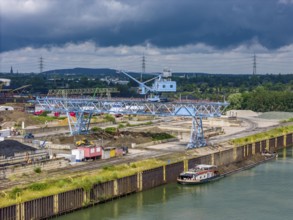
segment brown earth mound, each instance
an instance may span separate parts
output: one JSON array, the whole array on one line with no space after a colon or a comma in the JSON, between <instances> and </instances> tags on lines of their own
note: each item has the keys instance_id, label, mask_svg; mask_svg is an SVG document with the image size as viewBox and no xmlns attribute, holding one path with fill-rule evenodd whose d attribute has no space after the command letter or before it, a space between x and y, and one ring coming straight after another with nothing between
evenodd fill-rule
<instances>
[{"instance_id":1,"label":"brown earth mound","mask_svg":"<svg viewBox=\"0 0 293 220\"><path fill-rule=\"evenodd\" d=\"M100 131L93 134L84 135L68 136L52 137L46 140L52 142L55 144L74 144L78 141L84 140L85 139L90 142L92 142L95 144L101 145L103 142L103 145L108 146L118 147L119 146L126 146L130 147L132 143L140 144L142 143L151 142L152 140L152 134L149 132L137 132L123 131L111 134L104 131Z\"/></svg>"},{"instance_id":2,"label":"brown earth mound","mask_svg":"<svg viewBox=\"0 0 293 220\"><path fill-rule=\"evenodd\" d=\"M24 112L18 111L6 111L0 113L0 124L4 124L3 127L3 128L8 127L17 126L15 125L21 126L22 122L24 122L26 127L27 126L28 126L40 124L40 122L39 122L33 118L34 116Z\"/></svg>"}]
</instances>

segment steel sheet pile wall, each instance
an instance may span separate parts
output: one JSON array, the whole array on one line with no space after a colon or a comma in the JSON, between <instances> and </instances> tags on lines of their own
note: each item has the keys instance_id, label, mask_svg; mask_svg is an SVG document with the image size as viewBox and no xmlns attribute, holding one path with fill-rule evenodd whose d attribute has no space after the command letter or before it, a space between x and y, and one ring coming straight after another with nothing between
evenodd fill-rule
<instances>
[{"instance_id":1,"label":"steel sheet pile wall","mask_svg":"<svg viewBox=\"0 0 293 220\"><path fill-rule=\"evenodd\" d=\"M261 152L264 152L266 148L267 144L267 140L262 140L261 143Z\"/></svg>"},{"instance_id":2,"label":"steel sheet pile wall","mask_svg":"<svg viewBox=\"0 0 293 220\"><path fill-rule=\"evenodd\" d=\"M182 161L177 163L166 165L165 168L165 175L166 183L176 182L174 181L176 181L179 174L184 171L184 162Z\"/></svg>"},{"instance_id":3,"label":"steel sheet pile wall","mask_svg":"<svg viewBox=\"0 0 293 220\"><path fill-rule=\"evenodd\" d=\"M256 142L255 145L255 153L258 154L256 153L261 153L261 142Z\"/></svg>"},{"instance_id":4,"label":"steel sheet pile wall","mask_svg":"<svg viewBox=\"0 0 293 220\"><path fill-rule=\"evenodd\" d=\"M82 189L75 189L77 190L73 190L66 192L58 194L58 209L59 213L61 213L69 211L80 208L82 207L84 200L84 190Z\"/></svg>"},{"instance_id":5,"label":"steel sheet pile wall","mask_svg":"<svg viewBox=\"0 0 293 220\"><path fill-rule=\"evenodd\" d=\"M242 146L243 148L243 158L246 158L247 156L248 150L247 149L247 145Z\"/></svg>"},{"instance_id":6,"label":"steel sheet pile wall","mask_svg":"<svg viewBox=\"0 0 293 220\"><path fill-rule=\"evenodd\" d=\"M118 179L117 181L118 189L118 195L125 195L130 193L135 192L138 190L137 187L137 175L134 175L130 176Z\"/></svg>"},{"instance_id":7,"label":"steel sheet pile wall","mask_svg":"<svg viewBox=\"0 0 293 220\"><path fill-rule=\"evenodd\" d=\"M153 188L156 186L158 186L164 184L163 167L158 167L158 168L147 170L142 172L142 189L144 190L148 189Z\"/></svg>"},{"instance_id":8,"label":"steel sheet pile wall","mask_svg":"<svg viewBox=\"0 0 293 220\"><path fill-rule=\"evenodd\" d=\"M229 149L229 150L222 151L220 152L221 154L221 165L226 165L231 163L232 161L233 163L233 149Z\"/></svg>"},{"instance_id":9,"label":"steel sheet pile wall","mask_svg":"<svg viewBox=\"0 0 293 220\"><path fill-rule=\"evenodd\" d=\"M286 139L286 146L291 146L293 143L293 134L287 134Z\"/></svg>"},{"instance_id":10,"label":"steel sheet pile wall","mask_svg":"<svg viewBox=\"0 0 293 220\"><path fill-rule=\"evenodd\" d=\"M24 203L24 213L22 213L24 217L25 220L35 219L39 219L49 217L53 215L54 215L54 200L53 196L49 196L47 197L46 197L30 201Z\"/></svg>"},{"instance_id":11,"label":"steel sheet pile wall","mask_svg":"<svg viewBox=\"0 0 293 220\"><path fill-rule=\"evenodd\" d=\"M236 150L236 154L235 161L241 161L244 157L244 146L239 146L241 147L238 147L234 150Z\"/></svg>"},{"instance_id":12,"label":"steel sheet pile wall","mask_svg":"<svg viewBox=\"0 0 293 220\"><path fill-rule=\"evenodd\" d=\"M211 156L212 155L208 155L204 156L201 156L200 159L200 164L211 164L212 163Z\"/></svg>"},{"instance_id":13,"label":"steel sheet pile wall","mask_svg":"<svg viewBox=\"0 0 293 220\"><path fill-rule=\"evenodd\" d=\"M247 156L250 157L253 155L253 148L252 144L248 144L247 147L248 152Z\"/></svg>"},{"instance_id":14,"label":"steel sheet pile wall","mask_svg":"<svg viewBox=\"0 0 293 220\"><path fill-rule=\"evenodd\" d=\"M221 165L221 156L220 152L216 152L218 153L214 153L213 156L214 159L213 164L218 166Z\"/></svg>"},{"instance_id":15,"label":"steel sheet pile wall","mask_svg":"<svg viewBox=\"0 0 293 220\"><path fill-rule=\"evenodd\" d=\"M137 191L149 189L167 183L174 182L179 174L185 169L191 168L198 164L207 164L226 165L232 162L240 161L249 156L262 152L266 149L274 151L276 147L281 148L285 145L288 146L292 146L293 142L293 134L287 134L285 138L282 136L246 145L212 154L186 160L153 169L147 170L137 174L111 181L94 185L89 192L82 189L73 190L55 195L29 201L7 207L0 208L0 220L18 220L35 219L48 218L60 214L81 208L92 203L96 203L110 199L119 196L125 195Z\"/></svg>"},{"instance_id":16,"label":"steel sheet pile wall","mask_svg":"<svg viewBox=\"0 0 293 220\"><path fill-rule=\"evenodd\" d=\"M284 147L284 136L280 136L278 137L277 138L277 143L276 148L278 149L282 149L280 148Z\"/></svg>"},{"instance_id":17,"label":"steel sheet pile wall","mask_svg":"<svg viewBox=\"0 0 293 220\"><path fill-rule=\"evenodd\" d=\"M188 169L194 168L196 166L194 165L201 164L201 158L199 157L197 158L193 158L188 160Z\"/></svg>"},{"instance_id":18,"label":"steel sheet pile wall","mask_svg":"<svg viewBox=\"0 0 293 220\"><path fill-rule=\"evenodd\" d=\"M275 150L275 146L276 148L275 143L275 138L271 138L270 140L269 138L269 150L270 152L274 152Z\"/></svg>"},{"instance_id":19,"label":"steel sheet pile wall","mask_svg":"<svg viewBox=\"0 0 293 220\"><path fill-rule=\"evenodd\" d=\"M114 181L110 181L108 182L96 184L93 187L90 192L90 200L95 203L110 199L110 198L114 197Z\"/></svg>"},{"instance_id":20,"label":"steel sheet pile wall","mask_svg":"<svg viewBox=\"0 0 293 220\"><path fill-rule=\"evenodd\" d=\"M13 206L3 207L5 208L0 208L0 219L3 220L15 220L17 219L16 212L16 205L11 205Z\"/></svg>"}]
</instances>

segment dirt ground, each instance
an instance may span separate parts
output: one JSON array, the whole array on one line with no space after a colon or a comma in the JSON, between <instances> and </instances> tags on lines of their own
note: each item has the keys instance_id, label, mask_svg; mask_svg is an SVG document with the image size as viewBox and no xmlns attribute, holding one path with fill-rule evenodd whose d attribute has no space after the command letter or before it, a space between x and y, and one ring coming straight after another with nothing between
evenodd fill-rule
<instances>
[{"instance_id":1,"label":"dirt ground","mask_svg":"<svg viewBox=\"0 0 293 220\"><path fill-rule=\"evenodd\" d=\"M48 138L47 141L50 141L55 144L71 144L73 145L78 141L85 139L90 142L94 144L115 147L124 146L131 147L131 144L134 143L139 144L149 142L153 141L152 140L152 136L150 132L138 132L124 131L118 132L114 134L110 134L104 131L100 131L93 134L84 135L68 136L53 136Z\"/></svg>"},{"instance_id":2,"label":"dirt ground","mask_svg":"<svg viewBox=\"0 0 293 220\"><path fill-rule=\"evenodd\" d=\"M8 128L19 126L21 126L22 122L24 122L25 126L36 125L40 124L40 122L39 122L33 118L33 116L27 113L19 111L2 111L4 112L0 112L0 125L1 125L3 129Z\"/></svg>"}]
</instances>

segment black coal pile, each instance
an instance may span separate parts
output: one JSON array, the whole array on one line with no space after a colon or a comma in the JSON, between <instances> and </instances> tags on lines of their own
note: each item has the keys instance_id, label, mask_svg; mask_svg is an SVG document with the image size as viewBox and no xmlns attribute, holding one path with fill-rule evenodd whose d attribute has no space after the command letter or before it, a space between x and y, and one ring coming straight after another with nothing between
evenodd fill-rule
<instances>
[{"instance_id":1,"label":"black coal pile","mask_svg":"<svg viewBox=\"0 0 293 220\"><path fill-rule=\"evenodd\" d=\"M14 156L15 152L16 153L31 151L35 151L36 149L30 146L26 145L14 140L3 140L5 141L0 141L0 156L10 157Z\"/></svg>"}]
</instances>

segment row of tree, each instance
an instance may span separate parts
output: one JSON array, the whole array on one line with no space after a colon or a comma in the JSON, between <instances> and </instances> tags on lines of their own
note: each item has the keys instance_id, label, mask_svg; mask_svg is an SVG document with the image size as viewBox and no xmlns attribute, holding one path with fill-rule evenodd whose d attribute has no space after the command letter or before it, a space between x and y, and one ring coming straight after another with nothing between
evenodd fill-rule
<instances>
[{"instance_id":1,"label":"row of tree","mask_svg":"<svg viewBox=\"0 0 293 220\"><path fill-rule=\"evenodd\" d=\"M173 94L163 94L171 99L190 99L216 101L222 101L227 100L231 103L229 108L238 109L250 109L256 111L293 111L293 74L283 75L258 75L254 76L250 75L201 74L194 74L190 75L186 74L180 77L175 75L172 80L177 81L177 93ZM110 84L100 81L100 77L105 77L105 74L57 74L53 75L43 74L0 74L0 78L11 78L11 85L15 88L20 87L23 85L31 84L30 91L31 94L47 94L49 89L66 88L70 89L77 88L117 87L120 92L119 96L124 97L139 97L134 88L138 86L137 83L131 80L128 85L118 85ZM114 77L124 77L121 74ZM143 80L147 80L146 76Z\"/></svg>"},{"instance_id":2,"label":"row of tree","mask_svg":"<svg viewBox=\"0 0 293 220\"><path fill-rule=\"evenodd\" d=\"M235 93L228 96L228 100L230 103L229 109L247 109L259 112L274 111L282 111L293 112L293 92L287 91L272 91L264 88L261 85L251 92Z\"/></svg>"}]
</instances>

